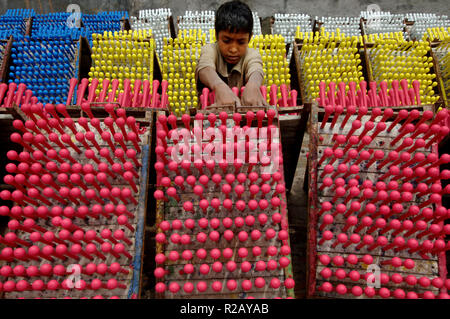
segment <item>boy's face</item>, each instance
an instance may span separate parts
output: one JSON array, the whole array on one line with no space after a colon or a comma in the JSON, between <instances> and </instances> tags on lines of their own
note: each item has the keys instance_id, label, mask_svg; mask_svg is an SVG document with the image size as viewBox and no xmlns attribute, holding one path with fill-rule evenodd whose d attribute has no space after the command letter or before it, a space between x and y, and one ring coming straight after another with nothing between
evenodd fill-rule
<instances>
[{"instance_id":1,"label":"boy's face","mask_svg":"<svg viewBox=\"0 0 450 319\"><path fill-rule=\"evenodd\" d=\"M221 54L226 62L233 65L237 64L239 61L246 53L251 36L249 33L237 32L239 33L234 33L227 31L221 30L218 35L218 43Z\"/></svg>"}]
</instances>

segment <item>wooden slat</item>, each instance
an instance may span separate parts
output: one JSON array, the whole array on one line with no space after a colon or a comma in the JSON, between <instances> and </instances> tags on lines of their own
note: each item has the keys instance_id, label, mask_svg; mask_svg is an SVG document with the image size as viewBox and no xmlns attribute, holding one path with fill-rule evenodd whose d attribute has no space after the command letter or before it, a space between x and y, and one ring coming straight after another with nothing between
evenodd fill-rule
<instances>
[{"instance_id":1,"label":"wooden slat","mask_svg":"<svg viewBox=\"0 0 450 319\"><path fill-rule=\"evenodd\" d=\"M79 44L78 61L78 72L77 77L79 82L80 82L82 78L89 78L88 74L92 65L92 51L89 44L88 40L84 37L80 37L79 40L80 46Z\"/></svg>"},{"instance_id":2,"label":"wooden slat","mask_svg":"<svg viewBox=\"0 0 450 319\"><path fill-rule=\"evenodd\" d=\"M298 162L304 135L306 130L311 108L311 104L307 103L303 107L299 107L298 115L288 115L279 117L281 141L283 152L283 159L284 173L286 185L286 189L290 190L292 186ZM284 109L292 109L292 107L288 107ZM280 114L280 108L278 108L279 112Z\"/></svg>"},{"instance_id":3,"label":"wooden slat","mask_svg":"<svg viewBox=\"0 0 450 319\"><path fill-rule=\"evenodd\" d=\"M0 79L1 83L8 83L9 76L10 66L12 62L11 56L11 52L13 40L12 36L6 41L6 45L4 51L3 56L0 57ZM3 39L2 42L4 43Z\"/></svg>"}]
</instances>

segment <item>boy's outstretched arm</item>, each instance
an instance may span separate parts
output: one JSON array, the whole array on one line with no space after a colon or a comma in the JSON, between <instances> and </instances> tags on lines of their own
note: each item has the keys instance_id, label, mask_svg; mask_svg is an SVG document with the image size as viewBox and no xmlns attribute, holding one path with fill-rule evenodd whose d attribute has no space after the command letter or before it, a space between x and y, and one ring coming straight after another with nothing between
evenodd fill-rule
<instances>
[{"instance_id":1,"label":"boy's outstretched arm","mask_svg":"<svg viewBox=\"0 0 450 319\"><path fill-rule=\"evenodd\" d=\"M245 88L242 94L241 99L242 104L246 106L260 106L267 105L266 99L262 95L260 91L260 87L263 83L264 79L260 72L253 72L250 76L245 86Z\"/></svg>"},{"instance_id":2,"label":"boy's outstretched arm","mask_svg":"<svg viewBox=\"0 0 450 319\"><path fill-rule=\"evenodd\" d=\"M241 101L239 99L222 79L217 75L216 70L211 67L205 67L199 71L198 75L201 82L215 92L215 105L221 105L232 104L236 103L237 107L241 105Z\"/></svg>"}]
</instances>

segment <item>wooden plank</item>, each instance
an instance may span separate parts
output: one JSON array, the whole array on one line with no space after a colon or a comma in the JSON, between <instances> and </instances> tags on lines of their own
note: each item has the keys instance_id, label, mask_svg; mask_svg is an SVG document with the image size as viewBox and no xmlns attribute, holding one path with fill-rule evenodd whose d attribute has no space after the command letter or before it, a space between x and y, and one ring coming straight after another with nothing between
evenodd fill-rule
<instances>
[{"instance_id":1,"label":"wooden plank","mask_svg":"<svg viewBox=\"0 0 450 319\"><path fill-rule=\"evenodd\" d=\"M79 40L78 63L78 72L77 77L79 82L84 78L89 78L89 73L92 63L92 51L89 44L88 40L84 37L80 37Z\"/></svg>"},{"instance_id":2,"label":"wooden plank","mask_svg":"<svg viewBox=\"0 0 450 319\"><path fill-rule=\"evenodd\" d=\"M315 32L320 32L320 30L324 23L317 19L314 19L313 28L312 30L314 35L317 33Z\"/></svg>"},{"instance_id":3,"label":"wooden plank","mask_svg":"<svg viewBox=\"0 0 450 319\"><path fill-rule=\"evenodd\" d=\"M1 83L8 83L9 77L10 66L12 62L11 56L11 52L13 40L12 35L6 42L2 39L2 45L5 45L3 56L0 57L0 77ZM0 100L0 104L1 106L1 102Z\"/></svg>"},{"instance_id":4,"label":"wooden plank","mask_svg":"<svg viewBox=\"0 0 450 319\"><path fill-rule=\"evenodd\" d=\"M291 115L295 114L297 115L302 112L303 108L303 106L293 106L283 107L277 106L278 114L280 115L291 114ZM286 118L281 118L284 119Z\"/></svg>"},{"instance_id":5,"label":"wooden plank","mask_svg":"<svg viewBox=\"0 0 450 319\"><path fill-rule=\"evenodd\" d=\"M290 65L289 65L291 77L291 85L292 89L297 89L298 95L299 105L307 103L306 94L302 78L302 72L301 65L299 57L300 56L299 49L299 45L301 45L301 41L296 39L292 52L292 56L290 60Z\"/></svg>"},{"instance_id":6,"label":"wooden plank","mask_svg":"<svg viewBox=\"0 0 450 319\"><path fill-rule=\"evenodd\" d=\"M313 104L311 112L311 116L309 126L309 138L310 140L309 145L308 168L309 173L308 175L309 179L308 198L308 212L307 235L307 263L306 267L307 283L307 293L306 291L307 298L311 298L315 296L316 281L317 249L316 251L317 241L317 217L319 209L317 205L319 201L317 191L317 168L318 160L317 147L319 139L318 133L318 116L317 107Z\"/></svg>"},{"instance_id":7,"label":"wooden plank","mask_svg":"<svg viewBox=\"0 0 450 319\"><path fill-rule=\"evenodd\" d=\"M283 162L286 187L289 193L292 186L298 162L304 135L306 130L311 108L311 104L307 103L301 109L298 116L287 116L280 117L279 124L280 122L280 133L283 152Z\"/></svg>"},{"instance_id":8,"label":"wooden plank","mask_svg":"<svg viewBox=\"0 0 450 319\"><path fill-rule=\"evenodd\" d=\"M286 192L281 194L281 202L280 211L282 218L281 225L282 229L289 232L287 201ZM293 262L292 255L290 254L286 257L292 262L288 266L284 271L284 278L294 278L293 269ZM295 298L295 293L294 288L288 289L286 288L287 297ZM284 165L284 161L280 165L280 172L282 172L282 182L286 183L285 175L283 172L285 171L283 167ZM290 242L290 236L288 236L287 240L283 243L289 247L291 247ZM282 149L282 144L280 152L281 152L280 157L284 159L284 153ZM280 131L280 126L279 129Z\"/></svg>"},{"instance_id":9,"label":"wooden plank","mask_svg":"<svg viewBox=\"0 0 450 319\"><path fill-rule=\"evenodd\" d=\"M363 72L365 79L369 80L367 81L370 82L375 81L373 76L373 72L371 64L369 60L368 49L367 44L364 39L363 42L363 46L361 51L360 49L360 54L362 57Z\"/></svg>"},{"instance_id":10,"label":"wooden plank","mask_svg":"<svg viewBox=\"0 0 450 319\"><path fill-rule=\"evenodd\" d=\"M365 19L361 17L360 20L360 24L361 34L363 37L363 39L366 34L367 36L367 32L365 26L366 19Z\"/></svg>"},{"instance_id":11,"label":"wooden plank","mask_svg":"<svg viewBox=\"0 0 450 319\"><path fill-rule=\"evenodd\" d=\"M29 17L31 18L26 19L26 27L25 34L26 36L30 36L31 38L32 27L33 21L33 17Z\"/></svg>"},{"instance_id":12,"label":"wooden plank","mask_svg":"<svg viewBox=\"0 0 450 319\"><path fill-rule=\"evenodd\" d=\"M151 122L150 120L151 116L156 110L148 108L136 107L120 107L117 102L113 103L101 102L92 102L91 105L91 111L94 116L99 119L103 119L111 115L105 110L104 106L107 104L113 104L117 106L117 108L125 109L126 113L126 116L132 116L136 118L136 122L145 127L150 126ZM76 105L66 106L67 113L73 118L76 119L80 117L84 117L89 118L88 114L82 110L80 106Z\"/></svg>"},{"instance_id":13,"label":"wooden plank","mask_svg":"<svg viewBox=\"0 0 450 319\"><path fill-rule=\"evenodd\" d=\"M168 19L168 27L170 32L169 33L172 39L175 39L177 36L177 29L176 31L174 20L172 14Z\"/></svg>"},{"instance_id":14,"label":"wooden plank","mask_svg":"<svg viewBox=\"0 0 450 319\"><path fill-rule=\"evenodd\" d=\"M18 119L24 121L26 121L28 118L25 114L14 102L12 107L0 107L0 114L3 118L7 120L10 119L14 120ZM12 122L11 120L9 127L12 128Z\"/></svg>"},{"instance_id":15,"label":"wooden plank","mask_svg":"<svg viewBox=\"0 0 450 319\"><path fill-rule=\"evenodd\" d=\"M450 106L446 92L444 84L445 80L447 80L442 77L442 74L439 61L439 56L437 53L433 52L433 47L430 52L430 54L433 59L433 64L436 76L436 80L438 85L438 88L440 93L440 97L445 107L449 107Z\"/></svg>"},{"instance_id":16,"label":"wooden plank","mask_svg":"<svg viewBox=\"0 0 450 319\"><path fill-rule=\"evenodd\" d=\"M159 57L155 49L154 51L153 56L153 77L152 75L153 81L157 79L160 83L162 80L162 78L161 65ZM160 85L159 89L160 93L162 89Z\"/></svg>"},{"instance_id":17,"label":"wooden plank","mask_svg":"<svg viewBox=\"0 0 450 319\"><path fill-rule=\"evenodd\" d=\"M120 21L121 25L122 31L126 31L131 30L131 26L129 20L129 19L122 18Z\"/></svg>"},{"instance_id":18,"label":"wooden plank","mask_svg":"<svg viewBox=\"0 0 450 319\"><path fill-rule=\"evenodd\" d=\"M137 225L135 236L135 251L133 263L133 275L132 284L128 293L128 299L135 299L140 297L142 284L142 269L144 252L145 234L146 216L147 198L148 194L147 189L147 180L148 182L150 148L148 144L142 147L144 155L142 159L142 165L140 173L140 189L137 212L138 216Z\"/></svg>"},{"instance_id":19,"label":"wooden plank","mask_svg":"<svg viewBox=\"0 0 450 319\"><path fill-rule=\"evenodd\" d=\"M142 166L140 172L140 190L146 190L139 193L138 208L137 207L138 218L135 239L135 253L133 263L133 277L132 284L128 293L128 299L133 299L140 298L142 292L143 262L145 251L145 231L147 212L147 204L149 192L148 191L148 184L152 152L151 151L153 144L153 140L152 136L153 132L153 117L150 117L150 128L148 131L147 144L142 147L143 158L142 159Z\"/></svg>"},{"instance_id":20,"label":"wooden plank","mask_svg":"<svg viewBox=\"0 0 450 319\"><path fill-rule=\"evenodd\" d=\"M441 107L446 107L447 103L447 100L445 94L445 88L444 90L441 74L439 67L439 65L435 55L432 49L429 50L426 56L432 58L432 61L433 65L430 69L430 74L435 74L435 79L437 83L438 92L435 92L435 96L437 94L439 98L435 103L435 107L434 111L436 111Z\"/></svg>"}]
</instances>

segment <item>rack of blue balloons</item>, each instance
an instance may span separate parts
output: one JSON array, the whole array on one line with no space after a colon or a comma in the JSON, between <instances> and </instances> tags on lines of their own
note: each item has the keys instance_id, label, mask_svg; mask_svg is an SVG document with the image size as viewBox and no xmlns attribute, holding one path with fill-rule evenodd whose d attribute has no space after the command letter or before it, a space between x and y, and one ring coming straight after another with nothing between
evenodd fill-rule
<instances>
[{"instance_id":1,"label":"rack of blue balloons","mask_svg":"<svg viewBox=\"0 0 450 319\"><path fill-rule=\"evenodd\" d=\"M124 11L113 11L111 12L104 12L97 14L92 15L90 14L82 14L82 21L85 28L89 30L89 35L88 39L92 47L92 33L102 33L105 31L118 31L122 30L122 24L121 19L128 19L128 13Z\"/></svg>"},{"instance_id":2,"label":"rack of blue balloons","mask_svg":"<svg viewBox=\"0 0 450 319\"><path fill-rule=\"evenodd\" d=\"M17 38L25 35L26 29L26 21L35 15L35 11L32 9L8 9L4 15L0 16L0 39L7 39L11 36Z\"/></svg>"},{"instance_id":3,"label":"rack of blue balloons","mask_svg":"<svg viewBox=\"0 0 450 319\"><path fill-rule=\"evenodd\" d=\"M77 40L80 36L85 37L89 37L90 33L84 28L63 28L55 26L46 26L32 32L32 38L38 40L42 40L63 39L68 38L73 40Z\"/></svg>"},{"instance_id":4,"label":"rack of blue balloons","mask_svg":"<svg viewBox=\"0 0 450 319\"><path fill-rule=\"evenodd\" d=\"M6 40L13 36L13 42L11 50L11 60L9 68L8 83L24 83L42 103L65 103L69 87L69 80L74 77L78 77L78 55L80 43L80 37L85 37L92 44L92 34L108 31L120 31L123 27L123 20L129 18L128 11L117 11L103 12L96 14L83 14L75 15L70 12L59 12L44 14L37 14L33 9L9 9L0 19L0 40ZM32 17L31 35L25 35L26 29L26 20ZM7 41L0 41L0 60L3 57Z\"/></svg>"},{"instance_id":5,"label":"rack of blue balloons","mask_svg":"<svg viewBox=\"0 0 450 319\"><path fill-rule=\"evenodd\" d=\"M124 11L112 11L110 12L103 12L96 14L83 14L82 19L83 25L87 28L93 33L102 33L105 31L120 31L122 26L121 25L121 20L128 19L128 12Z\"/></svg>"},{"instance_id":6,"label":"rack of blue balloons","mask_svg":"<svg viewBox=\"0 0 450 319\"><path fill-rule=\"evenodd\" d=\"M70 79L78 76L78 65L77 61L80 42L79 40L75 40L68 36L57 39L48 39L44 41L40 39L35 39L27 36L21 41L14 41L11 51L11 57L12 61L9 72L9 83L13 82L26 84L28 89L32 90L41 103L64 103L68 93Z\"/></svg>"},{"instance_id":7,"label":"rack of blue balloons","mask_svg":"<svg viewBox=\"0 0 450 319\"><path fill-rule=\"evenodd\" d=\"M34 39L39 39L46 40L56 38L61 38L68 37L73 39L77 39L82 36L87 38L92 47L92 33L102 33L105 31L120 31L122 28L122 20L129 17L127 11L109 11L107 12L101 12L97 14L84 14L76 15L75 13L65 12L59 12L40 15L34 15L31 34Z\"/></svg>"},{"instance_id":8,"label":"rack of blue balloons","mask_svg":"<svg viewBox=\"0 0 450 319\"><path fill-rule=\"evenodd\" d=\"M49 39L53 36L58 37L64 36L72 34L80 33L80 30L75 25L71 25L70 23L72 19L72 14L65 12L58 12L56 13L51 13L43 15L37 15L33 18L32 29L31 34L33 38Z\"/></svg>"}]
</instances>

